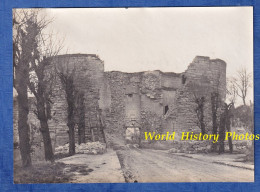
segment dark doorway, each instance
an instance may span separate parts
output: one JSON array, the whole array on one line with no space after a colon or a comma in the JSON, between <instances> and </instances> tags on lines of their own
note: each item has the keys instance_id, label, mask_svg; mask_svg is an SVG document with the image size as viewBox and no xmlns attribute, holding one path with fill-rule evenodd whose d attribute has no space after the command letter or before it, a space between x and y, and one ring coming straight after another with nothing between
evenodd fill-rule
<instances>
[{"instance_id":1,"label":"dark doorway","mask_svg":"<svg viewBox=\"0 0 260 192\"><path fill-rule=\"evenodd\" d=\"M164 108L164 116L166 114L169 109L168 105L167 104Z\"/></svg>"}]
</instances>

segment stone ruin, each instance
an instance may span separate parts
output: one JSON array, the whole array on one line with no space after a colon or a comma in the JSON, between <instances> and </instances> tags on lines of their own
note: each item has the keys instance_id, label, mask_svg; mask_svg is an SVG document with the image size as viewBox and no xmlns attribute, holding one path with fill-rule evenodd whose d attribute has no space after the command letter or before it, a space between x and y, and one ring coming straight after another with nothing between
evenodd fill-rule
<instances>
[{"instance_id":1,"label":"stone ruin","mask_svg":"<svg viewBox=\"0 0 260 192\"><path fill-rule=\"evenodd\" d=\"M75 69L74 82L77 89L83 99L76 110L83 110L84 114L82 118L85 129L86 142L93 141L97 141L111 143L115 140L120 139L136 143L143 141L145 131L158 133L190 131L196 132L200 132L195 111L195 107L194 96L204 96L206 101L205 108L205 122L207 131L212 129L210 93L217 90L220 95L221 100L224 101L226 93L226 64L223 60L217 59L210 59L209 57L197 56L183 73L163 72L157 70L132 73L128 73L117 71L104 71L104 63L97 55L89 54L69 54L57 56L53 58L53 66L56 66L58 70L65 67L69 70ZM56 147L68 143L67 108L65 93L60 82L59 78L55 78L53 89L51 112L52 119L48 122L53 146ZM15 97L14 99L14 132L15 142L17 139L17 105ZM31 104L30 117L30 127L35 127L39 126L37 120L33 115L32 110L33 106ZM76 121L76 142L79 138L77 126L80 122L78 114ZM47 70L55 70L51 68Z\"/></svg>"}]
</instances>

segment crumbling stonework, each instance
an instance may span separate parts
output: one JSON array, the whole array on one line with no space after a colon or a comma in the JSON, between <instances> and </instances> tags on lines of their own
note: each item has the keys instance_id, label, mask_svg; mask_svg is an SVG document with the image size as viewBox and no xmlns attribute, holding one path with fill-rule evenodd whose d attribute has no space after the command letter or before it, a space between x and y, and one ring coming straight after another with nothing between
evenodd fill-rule
<instances>
[{"instance_id":1,"label":"crumbling stonework","mask_svg":"<svg viewBox=\"0 0 260 192\"><path fill-rule=\"evenodd\" d=\"M166 73L159 71L150 71L134 73L127 73L116 71L104 72L104 62L100 60L98 56L85 54L75 54L57 56L53 58L53 65L46 71L61 71L70 73L74 71L74 81L77 92L83 95L84 100L85 124L85 133L87 141L98 141L105 142L104 134L100 128L104 125L106 134L108 138L108 143L113 143L113 140L124 140L127 127L140 127L141 139L144 139L144 131L150 131L158 133L190 131L199 132L195 110L194 95L204 96L206 100L205 107L205 119L207 131L212 127L210 96L211 92L216 91L220 94L220 99L224 102L226 93L226 63L219 59L212 60L208 57L197 56L189 66L185 72L179 74L173 73ZM52 141L54 146L59 146L68 143L67 111L66 96L59 77L56 77L53 86L53 90L51 111L52 119L48 122L51 134ZM77 141L78 134L74 133ZM80 119L76 118L76 124Z\"/></svg>"},{"instance_id":2,"label":"crumbling stonework","mask_svg":"<svg viewBox=\"0 0 260 192\"><path fill-rule=\"evenodd\" d=\"M219 93L221 102L224 102L226 93L226 63L223 61L218 59L216 60L212 60L208 57L201 57L197 56L193 61L188 68L182 75L185 76L186 80L182 87L177 91L176 95L175 106L172 112L169 116L174 119L174 128L177 132L178 130L187 131L200 131L198 128L196 115L194 110L196 106L195 105L195 97L205 97L205 105L204 109L206 129L211 131L212 127L212 122L211 99L211 93L215 92Z\"/></svg>"},{"instance_id":3,"label":"crumbling stonework","mask_svg":"<svg viewBox=\"0 0 260 192\"><path fill-rule=\"evenodd\" d=\"M200 132L198 125L198 120L195 111L196 105L194 95L204 96L206 100L205 105L205 122L207 130L211 130L212 125L210 93L216 91L219 93L221 101L225 101L226 71L226 63L220 59L212 60L208 57L202 57L198 56L193 61L185 72L180 74L170 73L164 73L160 71L153 71L134 73L110 72L106 72L107 87L109 87L111 95L110 107L111 113L107 117L114 119L108 123L108 127L113 127L112 129L118 130L122 136L127 124L125 120L128 115L132 111L126 108L125 99L127 99L126 92L129 86L133 86L138 87L141 100L140 106L141 116L141 137L144 138L144 131L154 131L157 133L163 133L175 131L177 132L190 131ZM132 104L135 105L134 100Z\"/></svg>"},{"instance_id":4,"label":"crumbling stonework","mask_svg":"<svg viewBox=\"0 0 260 192\"><path fill-rule=\"evenodd\" d=\"M66 55L58 56L53 59L53 67L55 67L57 71L65 73L74 73L73 78L74 83L76 90L76 92L83 95L84 104L85 122L85 129L86 141L104 141L100 127L101 129L100 109L104 108L104 105L102 97L104 97L101 90L103 90L104 74L104 66L103 62L95 55L80 55ZM56 130L56 136L55 141L59 144L56 145L63 145L68 142L67 113L67 106L65 97L65 93L59 78L57 77L54 82L53 95L52 101L53 101L52 109L53 113L52 116L54 121L50 121L50 130ZM80 117L76 115L76 123L77 125ZM75 134L77 140L79 134ZM80 109L76 108L76 112ZM76 129L78 127L76 124Z\"/></svg>"}]
</instances>

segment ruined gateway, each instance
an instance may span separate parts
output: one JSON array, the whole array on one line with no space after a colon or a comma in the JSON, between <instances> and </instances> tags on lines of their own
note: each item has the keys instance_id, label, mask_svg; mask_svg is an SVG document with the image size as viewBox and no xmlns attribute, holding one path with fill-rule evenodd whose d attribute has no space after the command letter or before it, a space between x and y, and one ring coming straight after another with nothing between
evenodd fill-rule
<instances>
[{"instance_id":1,"label":"ruined gateway","mask_svg":"<svg viewBox=\"0 0 260 192\"><path fill-rule=\"evenodd\" d=\"M86 141L96 141L107 142L109 146L115 142L128 140L131 141L131 134L140 134L140 140L144 142L144 132L149 131L158 133L190 131L196 132L200 132L195 111L196 105L194 101L194 97L205 97L205 122L207 130L211 130L212 125L211 114L211 103L210 101L211 93L216 91L220 94L220 98L224 101L226 92L226 63L219 59L211 59L208 57L198 56L197 55L184 73L162 72L158 70L133 73L128 73L117 71L104 71L104 63L97 55L89 54L70 54L57 56L53 60L53 66L57 66L58 70L68 66L69 70L75 69L74 82L77 90L83 97L83 101L76 110L84 110L83 123L85 130ZM68 143L67 113L65 93L58 77L54 81L51 111L52 118L49 122L49 126L53 145L55 147ZM31 111L29 117L31 126L37 126L37 120ZM79 139L77 128L80 120L79 116L76 120L76 141ZM14 99L14 116L16 116L15 109L16 104ZM104 138L103 127L105 132L106 138ZM14 117L14 128L16 123Z\"/></svg>"}]
</instances>

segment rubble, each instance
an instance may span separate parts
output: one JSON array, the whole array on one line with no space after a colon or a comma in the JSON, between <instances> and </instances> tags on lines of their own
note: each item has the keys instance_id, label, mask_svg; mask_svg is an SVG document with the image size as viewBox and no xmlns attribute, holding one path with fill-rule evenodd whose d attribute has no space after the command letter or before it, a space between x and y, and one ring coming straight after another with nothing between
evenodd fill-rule
<instances>
[{"instance_id":1,"label":"rubble","mask_svg":"<svg viewBox=\"0 0 260 192\"><path fill-rule=\"evenodd\" d=\"M94 154L94 155L98 154L102 154L106 152L106 145L104 143L98 142L89 142L87 143L83 143L79 145L80 144L75 144L75 150L77 154ZM69 145L68 143L62 146L58 146L56 149L55 147L55 154L68 154L69 152Z\"/></svg>"},{"instance_id":2,"label":"rubble","mask_svg":"<svg viewBox=\"0 0 260 192\"><path fill-rule=\"evenodd\" d=\"M168 153L188 153L188 154L201 152L204 153L208 153L210 150L210 145L211 147L210 141L183 141L179 142L175 141L172 148L168 150Z\"/></svg>"}]
</instances>

